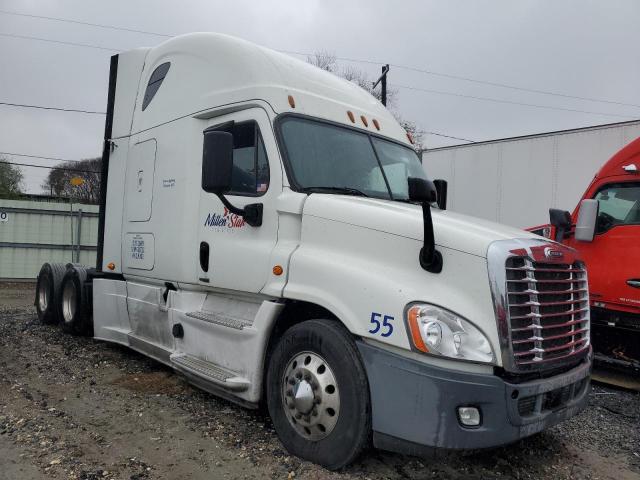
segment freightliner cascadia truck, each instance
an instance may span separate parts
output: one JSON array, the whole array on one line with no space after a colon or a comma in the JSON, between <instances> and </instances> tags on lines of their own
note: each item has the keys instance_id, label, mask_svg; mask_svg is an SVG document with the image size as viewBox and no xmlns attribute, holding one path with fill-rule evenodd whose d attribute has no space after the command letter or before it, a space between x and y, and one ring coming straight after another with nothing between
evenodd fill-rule
<instances>
[{"instance_id":1,"label":"freightliner cascadia truck","mask_svg":"<svg viewBox=\"0 0 640 480\"><path fill-rule=\"evenodd\" d=\"M445 211L446 183L428 179L406 132L377 100L350 82L277 52L223 35L201 33L175 37L153 48L142 48L112 56L105 133L97 267L45 263L38 277L35 306L42 322L60 322L65 330L130 347L177 370L198 387L250 408L266 404L279 438L290 453L336 470L350 463L367 446L425 455L438 448L473 449L502 445L522 439L577 414L587 404L591 365L590 326L586 269L575 250L531 233Z\"/></svg>"},{"instance_id":2,"label":"freightliner cascadia truck","mask_svg":"<svg viewBox=\"0 0 640 480\"><path fill-rule=\"evenodd\" d=\"M592 334L596 360L601 364L640 374L640 138L637 138L611 157L596 174L572 213L551 209L551 224L534 227L530 230L544 236L553 238L579 251L589 271L590 298L593 327Z\"/></svg>"}]
</instances>

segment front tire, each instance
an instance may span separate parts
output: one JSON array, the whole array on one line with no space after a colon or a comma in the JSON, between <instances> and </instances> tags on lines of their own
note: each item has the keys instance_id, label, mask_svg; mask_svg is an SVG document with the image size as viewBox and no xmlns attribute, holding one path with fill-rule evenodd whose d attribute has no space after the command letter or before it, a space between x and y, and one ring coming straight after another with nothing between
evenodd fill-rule
<instances>
[{"instance_id":1,"label":"front tire","mask_svg":"<svg viewBox=\"0 0 640 480\"><path fill-rule=\"evenodd\" d=\"M340 469L353 461L368 444L371 430L371 413L368 381L356 346L348 331L335 321L323 320L310 320L293 326L282 335L270 358L267 375L267 401L269 412L279 437L286 449L292 454L334 470Z\"/></svg>"}]
</instances>

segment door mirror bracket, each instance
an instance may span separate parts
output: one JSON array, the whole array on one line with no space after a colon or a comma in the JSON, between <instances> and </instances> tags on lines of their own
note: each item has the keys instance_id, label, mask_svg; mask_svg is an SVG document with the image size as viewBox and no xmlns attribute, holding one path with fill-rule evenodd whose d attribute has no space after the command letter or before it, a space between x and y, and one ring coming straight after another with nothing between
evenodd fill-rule
<instances>
[{"instance_id":1,"label":"door mirror bracket","mask_svg":"<svg viewBox=\"0 0 640 480\"><path fill-rule=\"evenodd\" d=\"M239 208L231 204L223 194L231 188L233 164L233 135L229 132L217 130L205 130L204 135L202 170L202 189L216 195L230 212L243 217L246 223L254 227L262 226L263 205L259 203L247 205L243 208Z\"/></svg>"},{"instance_id":2,"label":"door mirror bracket","mask_svg":"<svg viewBox=\"0 0 640 480\"><path fill-rule=\"evenodd\" d=\"M408 193L410 201L417 201L421 203L423 216L424 244L419 253L419 262L422 268L432 273L441 273L443 266L443 258L441 254L435 247L434 231L431 210L431 203L436 202L437 198L436 188L431 181L419 178L408 178Z\"/></svg>"}]
</instances>

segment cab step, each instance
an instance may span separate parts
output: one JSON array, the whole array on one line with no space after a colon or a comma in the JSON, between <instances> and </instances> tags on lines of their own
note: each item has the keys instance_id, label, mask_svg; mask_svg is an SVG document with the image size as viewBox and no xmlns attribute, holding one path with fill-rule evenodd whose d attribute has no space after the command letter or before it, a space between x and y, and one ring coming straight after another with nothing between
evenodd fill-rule
<instances>
[{"instance_id":1,"label":"cab step","mask_svg":"<svg viewBox=\"0 0 640 480\"><path fill-rule=\"evenodd\" d=\"M250 385L250 381L234 372L213 363L192 356L187 354L172 354L170 358L172 365L178 370L188 376L194 376L222 387L228 390L237 391L244 391L248 389Z\"/></svg>"},{"instance_id":2,"label":"cab step","mask_svg":"<svg viewBox=\"0 0 640 480\"><path fill-rule=\"evenodd\" d=\"M242 319L228 316L213 312L199 311L194 311L192 312L187 312L185 315L192 318L219 325L239 330L241 330L252 325L252 322Z\"/></svg>"}]
</instances>

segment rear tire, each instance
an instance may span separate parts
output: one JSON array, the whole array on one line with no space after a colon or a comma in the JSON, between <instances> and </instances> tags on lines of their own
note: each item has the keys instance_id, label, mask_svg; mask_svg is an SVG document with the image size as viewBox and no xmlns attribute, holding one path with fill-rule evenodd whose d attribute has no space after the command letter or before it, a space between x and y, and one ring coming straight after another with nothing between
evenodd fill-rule
<instances>
[{"instance_id":1,"label":"rear tire","mask_svg":"<svg viewBox=\"0 0 640 480\"><path fill-rule=\"evenodd\" d=\"M60 263L44 263L37 277L35 304L39 321L44 324L54 324L58 323L60 318L58 314L57 305L59 303L60 289L63 277L65 273L65 265Z\"/></svg>"},{"instance_id":2,"label":"rear tire","mask_svg":"<svg viewBox=\"0 0 640 480\"><path fill-rule=\"evenodd\" d=\"M83 336L93 336L93 327L91 311L91 299L87 287L86 289L87 272L84 267L77 265L68 265L60 289L60 298L58 303L59 317L61 322L62 330L66 333Z\"/></svg>"},{"instance_id":3,"label":"rear tire","mask_svg":"<svg viewBox=\"0 0 640 480\"><path fill-rule=\"evenodd\" d=\"M285 448L292 454L323 466L331 470L343 468L354 460L369 443L371 428L371 413L368 381L356 346L348 331L335 321L323 320L309 320L291 327L283 334L270 357L267 375L267 405L277 433Z\"/></svg>"}]
</instances>

